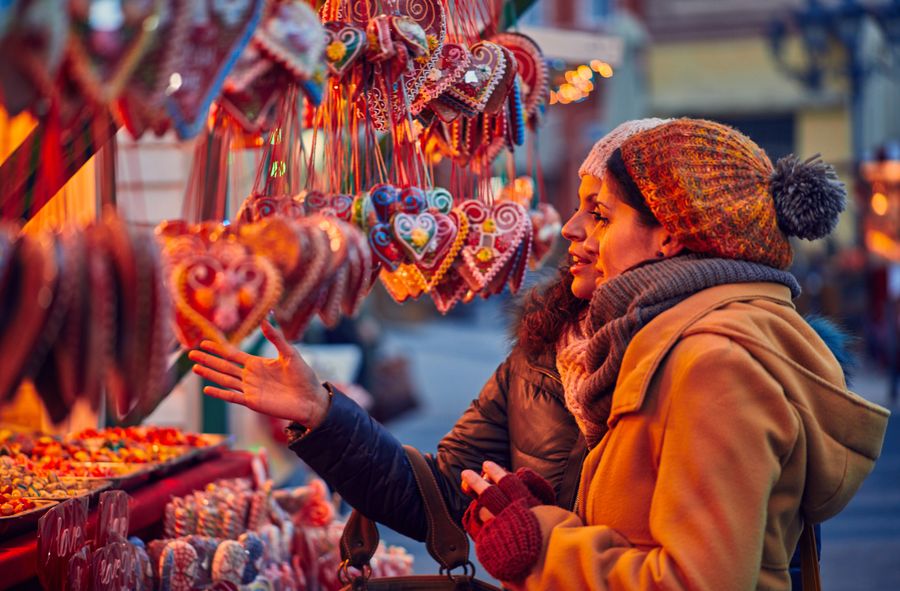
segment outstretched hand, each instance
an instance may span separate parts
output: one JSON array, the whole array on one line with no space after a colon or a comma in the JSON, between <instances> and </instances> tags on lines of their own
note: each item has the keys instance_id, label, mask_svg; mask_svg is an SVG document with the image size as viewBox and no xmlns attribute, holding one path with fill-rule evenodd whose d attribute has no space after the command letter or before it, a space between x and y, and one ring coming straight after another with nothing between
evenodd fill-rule
<instances>
[{"instance_id":1,"label":"outstretched hand","mask_svg":"<svg viewBox=\"0 0 900 591\"><path fill-rule=\"evenodd\" d=\"M205 340L200 343L200 350L190 351L189 358L196 363L192 369L194 373L219 385L203 387L204 394L243 406L264 414L294 421L310 429L317 427L323 421L328 409L328 392L318 381L312 370L279 330L275 328L267 321L262 322L262 333L276 348L279 357L272 359L255 356L244 352L231 345Z\"/></svg>"}]
</instances>

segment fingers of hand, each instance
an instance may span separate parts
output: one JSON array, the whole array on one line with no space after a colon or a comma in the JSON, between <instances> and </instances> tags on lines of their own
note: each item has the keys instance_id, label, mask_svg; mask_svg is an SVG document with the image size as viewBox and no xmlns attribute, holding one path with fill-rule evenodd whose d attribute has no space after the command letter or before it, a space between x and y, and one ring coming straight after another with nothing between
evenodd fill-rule
<instances>
[{"instance_id":1,"label":"fingers of hand","mask_svg":"<svg viewBox=\"0 0 900 591\"><path fill-rule=\"evenodd\" d=\"M244 352L229 344L223 344L208 340L203 340L200 345L200 348L219 356L227 360L242 366L246 364L252 357L252 356Z\"/></svg>"},{"instance_id":2,"label":"fingers of hand","mask_svg":"<svg viewBox=\"0 0 900 591\"><path fill-rule=\"evenodd\" d=\"M223 373L202 365L194 365L192 371L203 378L216 383L222 386L241 392L243 391L242 381L228 374Z\"/></svg>"},{"instance_id":3,"label":"fingers of hand","mask_svg":"<svg viewBox=\"0 0 900 591\"><path fill-rule=\"evenodd\" d=\"M463 481L475 495L481 495L491 484L472 470L464 470L461 475Z\"/></svg>"},{"instance_id":4,"label":"fingers of hand","mask_svg":"<svg viewBox=\"0 0 900 591\"><path fill-rule=\"evenodd\" d=\"M241 393L231 390L227 390L213 386L205 386L202 391L207 395L237 404L245 405L246 401L245 397Z\"/></svg>"},{"instance_id":5,"label":"fingers of hand","mask_svg":"<svg viewBox=\"0 0 900 591\"><path fill-rule=\"evenodd\" d=\"M488 480L494 483L499 483L507 474L507 472L497 464L487 460L483 465L484 474L486 474Z\"/></svg>"},{"instance_id":6,"label":"fingers of hand","mask_svg":"<svg viewBox=\"0 0 900 591\"><path fill-rule=\"evenodd\" d=\"M242 367L234 363L198 350L193 350L188 353L188 358L196 363L216 370L224 374L232 376L236 378L241 378L242 372Z\"/></svg>"},{"instance_id":7,"label":"fingers of hand","mask_svg":"<svg viewBox=\"0 0 900 591\"><path fill-rule=\"evenodd\" d=\"M291 358L296 356L296 351L293 347L287 340L281 330L274 327L265 319L261 324L262 331L264 335L275 347L281 357Z\"/></svg>"}]
</instances>

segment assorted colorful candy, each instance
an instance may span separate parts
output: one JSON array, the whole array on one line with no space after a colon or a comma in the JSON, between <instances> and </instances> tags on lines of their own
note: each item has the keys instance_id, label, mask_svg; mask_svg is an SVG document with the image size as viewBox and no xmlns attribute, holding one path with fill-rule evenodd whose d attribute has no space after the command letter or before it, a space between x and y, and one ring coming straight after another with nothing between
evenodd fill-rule
<instances>
[{"instance_id":1,"label":"assorted colorful candy","mask_svg":"<svg viewBox=\"0 0 900 591\"><path fill-rule=\"evenodd\" d=\"M0 493L0 516L7 517L31 510L35 508L36 504L32 499L20 497L17 498L7 494ZM0 487L0 490L4 490L8 487Z\"/></svg>"}]
</instances>

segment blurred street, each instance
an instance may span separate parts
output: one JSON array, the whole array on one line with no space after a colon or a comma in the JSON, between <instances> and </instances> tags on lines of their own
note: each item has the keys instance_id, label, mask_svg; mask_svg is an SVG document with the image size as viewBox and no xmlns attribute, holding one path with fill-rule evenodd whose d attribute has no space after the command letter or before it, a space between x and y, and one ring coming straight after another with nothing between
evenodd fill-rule
<instances>
[{"instance_id":1,"label":"blurred street","mask_svg":"<svg viewBox=\"0 0 900 591\"><path fill-rule=\"evenodd\" d=\"M472 311L472 317L462 320L447 318L386 327L386 349L410 356L421 401L420 408L392 423L389 428L401 441L433 454L440 436L446 433L505 356L509 346L501 302L489 301L478 304ZM900 588L900 442L900 426L895 420L890 423L882 457L858 494L843 512L823 525L822 572L823 586L826 591L894 591ZM882 372L863 367L857 373L852 384L855 392L870 400L883 405L887 405L887 383ZM406 546L415 556L416 573L437 573L437 565L428 555L423 545L382 527L382 537L386 542ZM488 577L480 567L479 576Z\"/></svg>"}]
</instances>

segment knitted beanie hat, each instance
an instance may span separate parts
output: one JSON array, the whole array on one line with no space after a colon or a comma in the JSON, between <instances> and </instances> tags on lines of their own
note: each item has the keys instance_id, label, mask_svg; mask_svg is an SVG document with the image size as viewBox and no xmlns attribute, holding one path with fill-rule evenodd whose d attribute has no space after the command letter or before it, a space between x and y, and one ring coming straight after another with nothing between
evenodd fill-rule
<instances>
[{"instance_id":1,"label":"knitted beanie hat","mask_svg":"<svg viewBox=\"0 0 900 591\"><path fill-rule=\"evenodd\" d=\"M655 127L672 120L668 119L648 118L627 121L619 125L595 143L592 149L581 165L579 171L579 177L590 175L602 179L606 171L607 161L614 150L620 147L623 141L635 134Z\"/></svg>"},{"instance_id":2,"label":"knitted beanie hat","mask_svg":"<svg viewBox=\"0 0 900 591\"><path fill-rule=\"evenodd\" d=\"M608 165L612 169L626 171L644 197L651 211L664 228L693 252L760 263L781 269L789 267L793 254L788 238L797 237L810 240L824 237L833 230L846 203L846 191L832 167L815 157L802 161L793 155L782 158L773 166L765 152L746 136L728 126L704 120L678 118L631 136L611 155Z\"/></svg>"}]
</instances>

